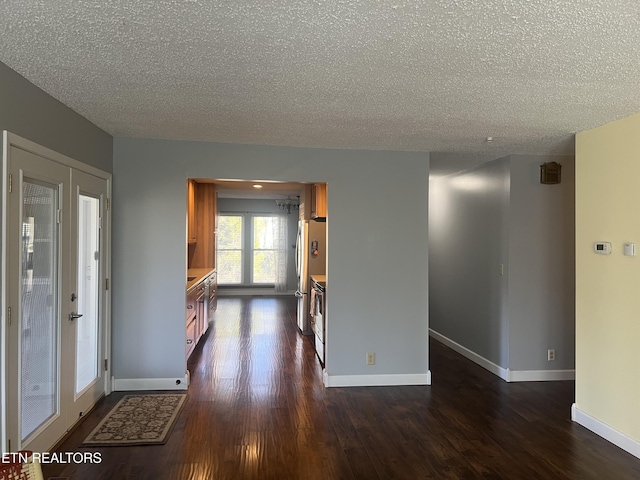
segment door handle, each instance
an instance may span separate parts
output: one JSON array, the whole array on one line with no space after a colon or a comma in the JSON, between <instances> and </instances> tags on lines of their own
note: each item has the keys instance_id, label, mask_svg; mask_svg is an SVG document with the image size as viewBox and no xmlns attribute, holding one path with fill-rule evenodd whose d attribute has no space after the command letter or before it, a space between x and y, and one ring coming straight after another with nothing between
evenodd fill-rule
<instances>
[{"instance_id":1,"label":"door handle","mask_svg":"<svg viewBox=\"0 0 640 480\"><path fill-rule=\"evenodd\" d=\"M84 315L73 312L72 311L69 315L69 321L74 321L75 319L80 318Z\"/></svg>"}]
</instances>

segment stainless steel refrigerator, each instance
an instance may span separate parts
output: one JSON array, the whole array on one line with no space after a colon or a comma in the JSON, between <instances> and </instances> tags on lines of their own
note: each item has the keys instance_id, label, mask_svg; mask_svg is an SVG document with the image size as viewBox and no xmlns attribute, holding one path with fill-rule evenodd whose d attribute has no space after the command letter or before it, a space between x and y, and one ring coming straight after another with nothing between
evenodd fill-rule
<instances>
[{"instance_id":1,"label":"stainless steel refrigerator","mask_svg":"<svg viewBox=\"0 0 640 480\"><path fill-rule=\"evenodd\" d=\"M310 301L311 275L326 275L326 223L313 221L299 221L296 245L296 268L298 284L296 294L298 298L297 313L297 324L300 331L306 335L313 335L310 324Z\"/></svg>"}]
</instances>

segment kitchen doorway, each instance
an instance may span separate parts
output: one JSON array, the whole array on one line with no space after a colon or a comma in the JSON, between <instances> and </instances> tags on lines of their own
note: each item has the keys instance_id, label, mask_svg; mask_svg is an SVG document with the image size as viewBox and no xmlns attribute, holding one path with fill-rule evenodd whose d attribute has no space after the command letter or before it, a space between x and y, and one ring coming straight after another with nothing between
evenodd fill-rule
<instances>
[{"instance_id":1,"label":"kitchen doorway","mask_svg":"<svg viewBox=\"0 0 640 480\"><path fill-rule=\"evenodd\" d=\"M215 237L215 265L218 285L217 292L219 296L274 295L295 295L299 298L296 323L300 333L314 342L314 332L311 327L311 310L312 282L310 278L311 273L326 275L327 254L326 250L327 190L325 183L244 181L195 178L187 181L195 183L195 192L201 183L215 185L216 209L215 232L207 234ZM199 266L191 261L198 249L197 242L188 243L188 271ZM315 234L302 237L307 248L301 250L300 238L301 226ZM197 213L188 212L187 217L197 222ZM300 261L307 258L304 271L300 266ZM197 199L187 204L199 205ZM307 228L311 224L322 228ZM319 357L324 358L324 350ZM307 268L313 262L313 268Z\"/></svg>"}]
</instances>

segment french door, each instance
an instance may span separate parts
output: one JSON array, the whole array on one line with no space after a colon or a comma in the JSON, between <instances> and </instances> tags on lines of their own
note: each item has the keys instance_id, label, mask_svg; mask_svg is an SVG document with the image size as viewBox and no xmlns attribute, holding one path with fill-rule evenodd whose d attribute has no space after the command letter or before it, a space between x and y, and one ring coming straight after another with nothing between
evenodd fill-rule
<instances>
[{"instance_id":1,"label":"french door","mask_svg":"<svg viewBox=\"0 0 640 480\"><path fill-rule=\"evenodd\" d=\"M12 450L25 449L45 451L52 447L80 417L89 408L105 393L106 317L107 308L105 278L107 261L106 204L109 180L79 170L40 153L10 145L8 149L7 168L10 184L6 207L7 231L6 247L7 251L6 289L8 314L7 401L7 447Z\"/></svg>"}]
</instances>

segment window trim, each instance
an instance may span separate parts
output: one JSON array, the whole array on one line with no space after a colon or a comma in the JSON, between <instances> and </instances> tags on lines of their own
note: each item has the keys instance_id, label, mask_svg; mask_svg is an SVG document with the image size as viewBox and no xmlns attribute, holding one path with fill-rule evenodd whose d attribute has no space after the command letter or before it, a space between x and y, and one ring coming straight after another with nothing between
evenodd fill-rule
<instances>
[{"instance_id":1,"label":"window trim","mask_svg":"<svg viewBox=\"0 0 640 480\"><path fill-rule=\"evenodd\" d=\"M223 283L219 281L218 284L223 287L248 288L254 287L257 288L275 288L275 282L267 283L260 283L254 282L253 276L254 260L254 250L253 246L254 232L254 223L253 219L256 217L279 217L280 215L275 212L256 212L220 211L218 217L227 216L238 216L242 217L243 221L241 257L242 258L241 275L241 283ZM218 266L217 256L219 249L216 244L216 263Z\"/></svg>"}]
</instances>

